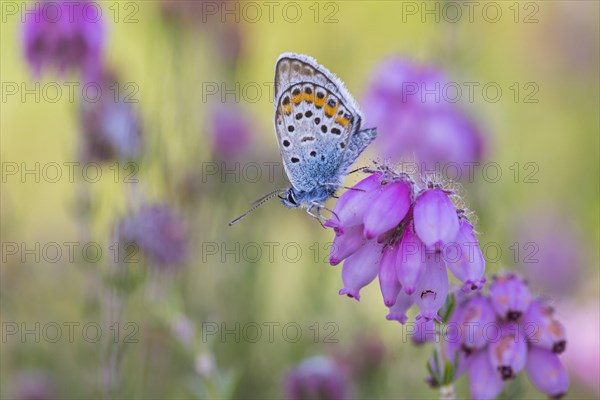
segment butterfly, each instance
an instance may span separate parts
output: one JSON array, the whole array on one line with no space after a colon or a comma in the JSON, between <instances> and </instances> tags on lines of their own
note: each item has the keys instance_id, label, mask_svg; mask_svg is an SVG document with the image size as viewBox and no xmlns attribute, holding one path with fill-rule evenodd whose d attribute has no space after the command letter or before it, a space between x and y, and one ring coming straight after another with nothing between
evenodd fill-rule
<instances>
[{"instance_id":1,"label":"butterfly","mask_svg":"<svg viewBox=\"0 0 600 400\"><path fill-rule=\"evenodd\" d=\"M287 52L280 55L275 65L274 92L274 122L277 139L285 171L291 184L289 188L276 190L257 200L249 211L228 224L233 225L275 196L279 197L283 205L290 208L304 207L310 215L321 222L321 210L325 208L324 202L334 195L342 185L342 178L348 174L348 170L358 157L377 136L376 128L361 129L362 114L357 103L345 87L341 80L310 56Z\"/></svg>"}]
</instances>

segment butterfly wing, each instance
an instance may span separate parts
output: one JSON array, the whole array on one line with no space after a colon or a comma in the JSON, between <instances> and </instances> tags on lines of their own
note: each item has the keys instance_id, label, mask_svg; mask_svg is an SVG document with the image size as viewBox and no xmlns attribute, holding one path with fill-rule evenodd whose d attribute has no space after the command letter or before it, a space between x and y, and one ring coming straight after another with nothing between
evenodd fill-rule
<instances>
[{"instance_id":1,"label":"butterfly wing","mask_svg":"<svg viewBox=\"0 0 600 400\"><path fill-rule=\"evenodd\" d=\"M285 52L277 61L275 73L275 129L285 170L293 186L299 190L309 191L324 184L339 182L341 166L351 137L359 129L362 116L355 101L338 78L310 57Z\"/></svg>"},{"instance_id":2,"label":"butterfly wing","mask_svg":"<svg viewBox=\"0 0 600 400\"><path fill-rule=\"evenodd\" d=\"M349 139L347 147L345 152L344 157L339 169L339 173L345 175L348 170L360 155L366 148L377 136L377 130L373 127L368 129L358 130L352 133Z\"/></svg>"}]
</instances>

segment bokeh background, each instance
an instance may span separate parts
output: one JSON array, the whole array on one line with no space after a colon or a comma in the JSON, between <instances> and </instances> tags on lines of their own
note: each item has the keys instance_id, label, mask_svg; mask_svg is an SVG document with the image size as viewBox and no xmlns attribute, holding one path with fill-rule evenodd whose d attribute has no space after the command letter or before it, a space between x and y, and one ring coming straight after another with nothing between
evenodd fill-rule
<instances>
[{"instance_id":1,"label":"bokeh background","mask_svg":"<svg viewBox=\"0 0 600 400\"><path fill-rule=\"evenodd\" d=\"M572 379L568 398L597 398L600 394L599 301L599 4L591 1L496 2L501 17L479 3L470 18L463 2L452 3L464 13L458 21L446 2L355 1L274 3L271 16L266 2L212 3L217 11L198 1L100 1L106 34L101 66L132 102L114 101L118 122L103 123L105 110L82 98L79 85L72 100L63 82L84 82L80 71L45 68L37 75L25 56L21 14L2 1L1 52L2 261L1 276L1 394L3 398L92 398L279 398L283 396L285 373L308 356L323 355L336 361L352 398L437 398L438 392L427 385L425 365L433 348L413 346L403 326L385 319L386 310L375 283L364 289L360 303L338 295L341 268L328 266L328 248L334 236L301 211L286 210L274 200L231 228L227 222L247 210L252 200L286 184L273 129L272 83L274 62L284 50L309 54L340 77L365 110L372 110L374 87L388 78L377 69L391 57L439 72L464 90L454 107L476 127L480 150L467 161L478 161L473 177L460 182L466 205L476 213L481 244L491 243L486 275L512 269L527 276L536 293L550 297L567 329L569 344L562 358ZM136 132L120 142L121 153L108 156L89 139L112 129ZM510 387L512 397L541 397L523 377ZM119 237L141 238L139 248L114 250ZM357 165L381 158L382 146L375 142ZM54 183L42 172L49 163L58 163L62 176ZM503 91L494 102L481 89L489 83ZM103 251L98 258L81 253L86 242ZM44 89L54 83L63 91L56 102ZM536 244L536 262L527 262L527 242ZM464 377L456 384L459 397L469 396ZM70 180L65 163L79 162ZM88 174L99 168L103 176L91 183ZM71 260L65 243L79 243ZM156 235L147 233L156 219L161 228ZM22 168L34 169L37 162L41 172L22 175ZM477 82L470 100L465 82ZM21 96L24 88L35 90L41 94ZM409 147L402 156L419 157ZM57 324L63 335L53 343ZM122 251L134 261L123 264ZM54 242L63 253L55 259ZM496 179L489 163L503 175ZM349 185L361 177L356 174L347 179ZM80 168L96 162L88 172ZM95 341L95 325L102 329Z\"/></svg>"}]
</instances>

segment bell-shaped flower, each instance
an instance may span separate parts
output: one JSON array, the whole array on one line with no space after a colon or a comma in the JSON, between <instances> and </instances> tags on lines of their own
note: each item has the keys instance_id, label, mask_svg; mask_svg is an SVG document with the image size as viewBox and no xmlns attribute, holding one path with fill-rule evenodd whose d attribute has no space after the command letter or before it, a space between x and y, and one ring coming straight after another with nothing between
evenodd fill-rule
<instances>
[{"instance_id":1,"label":"bell-shaped flower","mask_svg":"<svg viewBox=\"0 0 600 400\"><path fill-rule=\"evenodd\" d=\"M443 250L444 258L448 267L452 272L455 277L464 283L463 290L466 291L481 289L486 280L483 276L485 272L485 261L476 236L471 225L467 219L461 219L459 231L454 241L446 245Z\"/></svg>"},{"instance_id":2,"label":"bell-shaped flower","mask_svg":"<svg viewBox=\"0 0 600 400\"><path fill-rule=\"evenodd\" d=\"M324 225L333 229L338 235L344 232L346 228L363 223L365 213L372 203L373 199L377 197L382 186L381 181L382 174L374 173L359 182L352 188L348 190L339 198L334 207L332 217L326 221Z\"/></svg>"},{"instance_id":3,"label":"bell-shaped flower","mask_svg":"<svg viewBox=\"0 0 600 400\"><path fill-rule=\"evenodd\" d=\"M399 291L396 301L392 307L387 307L389 308L389 312L385 319L389 320L395 320L403 324L408 320L406 313L414 303L414 295L408 295L403 291Z\"/></svg>"},{"instance_id":4,"label":"bell-shaped flower","mask_svg":"<svg viewBox=\"0 0 600 400\"><path fill-rule=\"evenodd\" d=\"M375 240L371 240L362 247L345 261L342 270L342 280L344 284L344 288L339 291L339 294L354 298L358 301L360 300L360 290L374 280L378 273L378 269L382 254L382 245Z\"/></svg>"},{"instance_id":5,"label":"bell-shaped flower","mask_svg":"<svg viewBox=\"0 0 600 400\"><path fill-rule=\"evenodd\" d=\"M497 325L492 329L487 329L485 333L490 341L488 352L492 365L499 375L504 380L514 378L525 366L527 358L527 344L523 334L517 324L507 324L505 325Z\"/></svg>"},{"instance_id":6,"label":"bell-shaped flower","mask_svg":"<svg viewBox=\"0 0 600 400\"><path fill-rule=\"evenodd\" d=\"M406 228L397 253L396 266L396 271L397 277L402 286L405 293L410 295L414 292L417 284L420 280L425 272L425 249L423 244L414 233L409 225Z\"/></svg>"},{"instance_id":7,"label":"bell-shaped flower","mask_svg":"<svg viewBox=\"0 0 600 400\"><path fill-rule=\"evenodd\" d=\"M384 300L384 304L388 307L394 306L397 297L402 287L397 277L396 270L396 261L398 250L398 246L396 245L385 247L379 268L379 279L380 289Z\"/></svg>"},{"instance_id":8,"label":"bell-shaped flower","mask_svg":"<svg viewBox=\"0 0 600 400\"><path fill-rule=\"evenodd\" d=\"M550 398L557 399L565 395L568 389L569 383L569 376L556 354L546 349L535 346L532 346L529 350L527 359L526 368L529 379L537 389L549 396Z\"/></svg>"},{"instance_id":9,"label":"bell-shaped flower","mask_svg":"<svg viewBox=\"0 0 600 400\"><path fill-rule=\"evenodd\" d=\"M504 386L504 382L491 363L487 351L481 350L472 355L470 360L469 371L470 392L473 399L482 400L495 399L501 392Z\"/></svg>"},{"instance_id":10,"label":"bell-shaped flower","mask_svg":"<svg viewBox=\"0 0 600 400\"><path fill-rule=\"evenodd\" d=\"M366 210L364 216L364 234L367 239L373 238L399 225L406 215L411 206L412 196L412 189L410 183L406 180L401 179L393 181L382 187L381 191L377 197L375 197L370 205Z\"/></svg>"},{"instance_id":11,"label":"bell-shaped flower","mask_svg":"<svg viewBox=\"0 0 600 400\"><path fill-rule=\"evenodd\" d=\"M528 308L531 301L531 293L529 287L521 278L514 274L506 274L499 277L494 277L493 281L489 288L490 296L493 305L500 318L512 321L518 321L523 314Z\"/></svg>"},{"instance_id":12,"label":"bell-shaped flower","mask_svg":"<svg viewBox=\"0 0 600 400\"><path fill-rule=\"evenodd\" d=\"M564 326L558 320L554 318L554 312L552 308L541 300L537 299L532 302L522 319L521 324L529 342L537 346L543 347L556 353L561 353L565 350L566 344L566 334Z\"/></svg>"},{"instance_id":13,"label":"bell-shaped flower","mask_svg":"<svg viewBox=\"0 0 600 400\"><path fill-rule=\"evenodd\" d=\"M426 263L425 272L423 276L416 285L415 296L415 302L420 309L420 313L416 319L424 318L427 320L432 319L441 320L437 312L444 305L449 289L448 278L445 265L441 258L440 254L426 254Z\"/></svg>"},{"instance_id":14,"label":"bell-shaped flower","mask_svg":"<svg viewBox=\"0 0 600 400\"><path fill-rule=\"evenodd\" d=\"M416 199L414 209L414 220L415 230L420 239L427 247L442 246L453 241L457 236L459 229L459 219L454 205L447 194L441 189L435 188L423 191Z\"/></svg>"},{"instance_id":15,"label":"bell-shaped flower","mask_svg":"<svg viewBox=\"0 0 600 400\"><path fill-rule=\"evenodd\" d=\"M347 228L343 233L334 237L330 253L329 261L331 265L336 265L353 254L367 242L362 233L364 228L361 224L356 226Z\"/></svg>"},{"instance_id":16,"label":"bell-shaped flower","mask_svg":"<svg viewBox=\"0 0 600 400\"><path fill-rule=\"evenodd\" d=\"M497 326L496 321L496 315L492 306L487 298L480 295L476 295L470 299L459 309L454 312L457 313L457 321L461 324L462 340L462 348L469 353L484 348L488 343L488 331Z\"/></svg>"}]
</instances>

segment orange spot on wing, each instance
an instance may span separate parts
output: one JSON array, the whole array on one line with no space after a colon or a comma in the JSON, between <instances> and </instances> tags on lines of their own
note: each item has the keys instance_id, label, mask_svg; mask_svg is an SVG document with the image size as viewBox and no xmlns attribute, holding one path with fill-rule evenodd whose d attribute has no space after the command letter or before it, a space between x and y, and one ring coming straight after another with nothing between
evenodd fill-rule
<instances>
[{"instance_id":1,"label":"orange spot on wing","mask_svg":"<svg viewBox=\"0 0 600 400\"><path fill-rule=\"evenodd\" d=\"M298 104L302 101L303 95L301 94L299 94L292 97L292 101L294 104Z\"/></svg>"},{"instance_id":2,"label":"orange spot on wing","mask_svg":"<svg viewBox=\"0 0 600 400\"><path fill-rule=\"evenodd\" d=\"M336 104L335 107L332 107L328 105L325 106L325 113L328 117L332 117L336 112L339 106L339 104Z\"/></svg>"},{"instance_id":3,"label":"orange spot on wing","mask_svg":"<svg viewBox=\"0 0 600 400\"><path fill-rule=\"evenodd\" d=\"M303 100L307 102L312 103L314 100L314 94L310 93L312 94L303 93Z\"/></svg>"},{"instance_id":4,"label":"orange spot on wing","mask_svg":"<svg viewBox=\"0 0 600 400\"><path fill-rule=\"evenodd\" d=\"M285 105L282 105L282 113L286 115L287 115L291 114L292 110L292 105L293 104L289 103Z\"/></svg>"},{"instance_id":5,"label":"orange spot on wing","mask_svg":"<svg viewBox=\"0 0 600 400\"><path fill-rule=\"evenodd\" d=\"M314 99L314 103L316 107L323 107L323 106L325 103L325 97L323 98L319 98L318 96Z\"/></svg>"},{"instance_id":6,"label":"orange spot on wing","mask_svg":"<svg viewBox=\"0 0 600 400\"><path fill-rule=\"evenodd\" d=\"M335 120L335 122L345 127L348 125L349 122L350 121L342 116L338 116Z\"/></svg>"}]
</instances>

